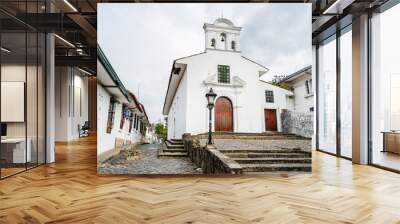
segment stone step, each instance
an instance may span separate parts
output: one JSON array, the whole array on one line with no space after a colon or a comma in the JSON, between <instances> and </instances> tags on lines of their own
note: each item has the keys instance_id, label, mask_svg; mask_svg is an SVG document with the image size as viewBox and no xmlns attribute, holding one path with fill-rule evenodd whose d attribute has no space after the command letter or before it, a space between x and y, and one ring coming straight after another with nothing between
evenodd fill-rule
<instances>
[{"instance_id":1,"label":"stone step","mask_svg":"<svg viewBox=\"0 0 400 224\"><path fill-rule=\"evenodd\" d=\"M167 152L162 152L157 155L160 157L186 157L189 155L185 152L173 152L175 153Z\"/></svg>"},{"instance_id":2,"label":"stone step","mask_svg":"<svg viewBox=\"0 0 400 224\"><path fill-rule=\"evenodd\" d=\"M255 133L242 133L222 132L215 132L217 133L213 133L213 138L218 139L242 139L247 140L245 139L252 140L277 140L284 139L291 140L308 139L306 138L292 134L288 134L276 132ZM197 136L203 139L208 137L208 133L198 134Z\"/></svg>"},{"instance_id":3,"label":"stone step","mask_svg":"<svg viewBox=\"0 0 400 224\"><path fill-rule=\"evenodd\" d=\"M180 153L180 152L184 153L188 152L184 149L175 149L165 148L167 149L163 149L163 153L164 152L176 153L176 152Z\"/></svg>"},{"instance_id":4,"label":"stone step","mask_svg":"<svg viewBox=\"0 0 400 224\"><path fill-rule=\"evenodd\" d=\"M307 154L303 153L225 153L223 154L233 159L238 158L302 158L307 157Z\"/></svg>"},{"instance_id":5,"label":"stone step","mask_svg":"<svg viewBox=\"0 0 400 224\"><path fill-rule=\"evenodd\" d=\"M172 144L171 144L167 142L165 143L167 148L170 149L183 149L184 147L184 145Z\"/></svg>"},{"instance_id":6,"label":"stone step","mask_svg":"<svg viewBox=\"0 0 400 224\"><path fill-rule=\"evenodd\" d=\"M220 131L222 132L212 132L213 135L220 136L224 135L237 136L274 136L278 135L285 136L295 136L297 135L285 133L272 131L271 133L271 131L259 133L240 132L226 132ZM206 133L199 134L199 135L204 136L208 136L208 132Z\"/></svg>"},{"instance_id":7,"label":"stone step","mask_svg":"<svg viewBox=\"0 0 400 224\"><path fill-rule=\"evenodd\" d=\"M270 164L283 163L281 164L290 163L311 163L313 159L309 158L242 158L238 159L233 159L240 164Z\"/></svg>"},{"instance_id":8,"label":"stone step","mask_svg":"<svg viewBox=\"0 0 400 224\"><path fill-rule=\"evenodd\" d=\"M302 153L306 155L311 155L311 153L309 152L305 152L300 150L302 149L295 148L293 149L224 149L218 150L221 152L225 154L226 153Z\"/></svg>"},{"instance_id":9,"label":"stone step","mask_svg":"<svg viewBox=\"0 0 400 224\"><path fill-rule=\"evenodd\" d=\"M276 164L241 164L244 172L246 173L249 172L265 172L284 171L311 171L311 164L307 163L295 163L285 164L280 163Z\"/></svg>"},{"instance_id":10,"label":"stone step","mask_svg":"<svg viewBox=\"0 0 400 224\"><path fill-rule=\"evenodd\" d=\"M273 136L235 136L223 135L221 136L213 136L214 139L232 139L251 140L300 140L304 139L304 138L296 136L283 136L279 135Z\"/></svg>"},{"instance_id":11,"label":"stone step","mask_svg":"<svg viewBox=\"0 0 400 224\"><path fill-rule=\"evenodd\" d=\"M275 176L282 177L282 175L289 176L293 176L301 174L309 174L309 171L289 171L291 172L283 171L276 171L272 172L268 171L270 172L245 172L245 175L252 176L258 176L263 177L272 175Z\"/></svg>"},{"instance_id":12,"label":"stone step","mask_svg":"<svg viewBox=\"0 0 400 224\"><path fill-rule=\"evenodd\" d=\"M167 143L171 145L183 145L183 142L177 142L170 140L166 140L165 143Z\"/></svg>"},{"instance_id":13,"label":"stone step","mask_svg":"<svg viewBox=\"0 0 400 224\"><path fill-rule=\"evenodd\" d=\"M169 141L173 143L183 143L183 140L181 139L170 139L166 140Z\"/></svg>"}]
</instances>

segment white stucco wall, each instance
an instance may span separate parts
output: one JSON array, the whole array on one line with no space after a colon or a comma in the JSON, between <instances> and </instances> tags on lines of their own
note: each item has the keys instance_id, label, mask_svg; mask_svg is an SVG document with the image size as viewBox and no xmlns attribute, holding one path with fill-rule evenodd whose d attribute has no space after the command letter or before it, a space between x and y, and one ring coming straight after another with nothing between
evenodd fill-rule
<instances>
[{"instance_id":1,"label":"white stucco wall","mask_svg":"<svg viewBox=\"0 0 400 224\"><path fill-rule=\"evenodd\" d=\"M168 115L168 125L169 129L168 138L181 138L181 135L185 132L196 134L207 132L208 128L208 116L207 102L205 96L211 86L218 97L224 96L230 99L233 105L233 114L234 132L238 132L259 133L265 131L264 109L277 109L278 114L281 109L289 109L290 105L287 102L287 95L292 93L259 80L259 71L265 71L266 69L255 63L242 57L240 53L214 50L207 50L206 53L181 59L177 61L178 63L187 64L187 69L178 89ZM217 78L217 71L218 65L229 65L231 83L233 83L234 77L237 76L246 83L243 87L232 87L232 85L222 84L205 84L204 80L212 78ZM266 88L274 91L275 103L271 104L265 103L265 92ZM278 121L277 127L280 127L280 117L277 113ZM186 122L186 127L179 122ZM173 124L173 118L175 118L175 127ZM183 93L186 88L186 97ZM186 110L182 109L186 106ZM176 126L178 122L180 126Z\"/></svg>"},{"instance_id":2,"label":"white stucco wall","mask_svg":"<svg viewBox=\"0 0 400 224\"><path fill-rule=\"evenodd\" d=\"M129 120L125 120L124 125L122 129L120 127L121 118L122 114L122 103L116 103L113 127L110 133L106 133L107 129L108 111L109 108L111 95L99 84L97 86L97 153L98 155L107 151L111 150L115 147L115 143L116 139L124 139L124 141L131 141L131 143L137 143L142 141L142 136L139 131L132 126L132 130L129 134L129 127L130 123Z\"/></svg>"},{"instance_id":3,"label":"white stucco wall","mask_svg":"<svg viewBox=\"0 0 400 224\"><path fill-rule=\"evenodd\" d=\"M188 91L187 84L187 71L185 71L178 87L176 93L172 102L170 110L168 114L168 139L177 138L181 138L182 134L186 132L187 120L187 95Z\"/></svg>"},{"instance_id":4,"label":"white stucco wall","mask_svg":"<svg viewBox=\"0 0 400 224\"><path fill-rule=\"evenodd\" d=\"M306 80L310 80L311 79L311 75L304 75L293 81L291 85L293 86L294 100L294 108L293 110L297 112L311 112L310 108L314 107L314 96L313 91L309 94L307 94L306 89L306 83L305 85ZM311 85L314 85L313 81ZM312 86L310 86L312 91Z\"/></svg>"},{"instance_id":5,"label":"white stucco wall","mask_svg":"<svg viewBox=\"0 0 400 224\"><path fill-rule=\"evenodd\" d=\"M261 110L262 114L261 118L262 118L261 124L262 122L262 130L266 130L265 127L265 120L264 122L265 117L264 110L267 109L274 109L276 110L277 120L277 131L281 132L281 125L282 123L280 114L281 114L284 109L288 110L292 110L293 109L293 105L289 98L289 96L293 94L289 91L273 85L264 82L260 82L260 92L259 94L261 97L260 101L263 102L262 105ZM265 90L269 90L274 92L274 103L272 103L266 102L265 95Z\"/></svg>"},{"instance_id":6,"label":"white stucco wall","mask_svg":"<svg viewBox=\"0 0 400 224\"><path fill-rule=\"evenodd\" d=\"M111 133L106 132L107 128L108 110L109 108L111 95L100 85L98 83L97 88L97 153L98 155L114 148L115 144L115 138L119 135L114 128L117 122L119 127L118 118L118 114L120 113L120 109L117 109L122 105L116 105L115 111L115 115L114 124Z\"/></svg>"}]
</instances>

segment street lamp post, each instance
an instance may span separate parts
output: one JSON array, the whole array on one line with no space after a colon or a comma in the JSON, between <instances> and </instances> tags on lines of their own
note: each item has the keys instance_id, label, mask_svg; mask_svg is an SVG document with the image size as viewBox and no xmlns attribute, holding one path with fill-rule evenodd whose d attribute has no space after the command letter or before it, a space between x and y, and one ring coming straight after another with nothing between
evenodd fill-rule
<instances>
[{"instance_id":1,"label":"street lamp post","mask_svg":"<svg viewBox=\"0 0 400 224\"><path fill-rule=\"evenodd\" d=\"M212 139L211 135L212 129L212 110L214 106L214 101L217 95L218 94L214 93L212 88L210 88L209 92L205 95L207 99L208 104L207 105L207 106L209 110L209 129L208 138L208 142L207 144L211 145L212 143Z\"/></svg>"}]
</instances>

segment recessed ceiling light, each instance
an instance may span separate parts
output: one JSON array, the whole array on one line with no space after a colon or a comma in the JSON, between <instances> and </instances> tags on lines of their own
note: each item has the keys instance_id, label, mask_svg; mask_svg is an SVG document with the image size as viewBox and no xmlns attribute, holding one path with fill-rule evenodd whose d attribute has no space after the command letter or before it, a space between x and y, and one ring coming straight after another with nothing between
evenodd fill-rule
<instances>
[{"instance_id":1,"label":"recessed ceiling light","mask_svg":"<svg viewBox=\"0 0 400 224\"><path fill-rule=\"evenodd\" d=\"M90 76L94 75L93 74L79 67L78 66L78 70Z\"/></svg>"},{"instance_id":2,"label":"recessed ceiling light","mask_svg":"<svg viewBox=\"0 0 400 224\"><path fill-rule=\"evenodd\" d=\"M64 0L65 4L67 4L73 11L78 12L78 11L68 0Z\"/></svg>"},{"instance_id":3,"label":"recessed ceiling light","mask_svg":"<svg viewBox=\"0 0 400 224\"><path fill-rule=\"evenodd\" d=\"M53 35L68 45L74 48L75 48L75 44L74 46L73 44L62 37L56 34Z\"/></svg>"},{"instance_id":4,"label":"recessed ceiling light","mask_svg":"<svg viewBox=\"0 0 400 224\"><path fill-rule=\"evenodd\" d=\"M325 10L324 11L322 14L342 14L344 9L353 3L356 0L336 0Z\"/></svg>"},{"instance_id":5,"label":"recessed ceiling light","mask_svg":"<svg viewBox=\"0 0 400 224\"><path fill-rule=\"evenodd\" d=\"M11 52L12 51L4 47L1 47L1 51L8 53L9 53Z\"/></svg>"}]
</instances>

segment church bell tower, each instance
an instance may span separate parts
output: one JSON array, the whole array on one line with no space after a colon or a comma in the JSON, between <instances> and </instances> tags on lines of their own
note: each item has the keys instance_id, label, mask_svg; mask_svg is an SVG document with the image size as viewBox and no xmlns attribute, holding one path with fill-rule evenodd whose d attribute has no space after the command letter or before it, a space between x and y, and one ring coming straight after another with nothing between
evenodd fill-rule
<instances>
[{"instance_id":1,"label":"church bell tower","mask_svg":"<svg viewBox=\"0 0 400 224\"><path fill-rule=\"evenodd\" d=\"M224 18L220 18L215 20L213 24L205 23L203 27L205 34L205 46L206 50L218 50L234 52L240 52L240 35L241 27L237 27L229 20Z\"/></svg>"}]
</instances>

